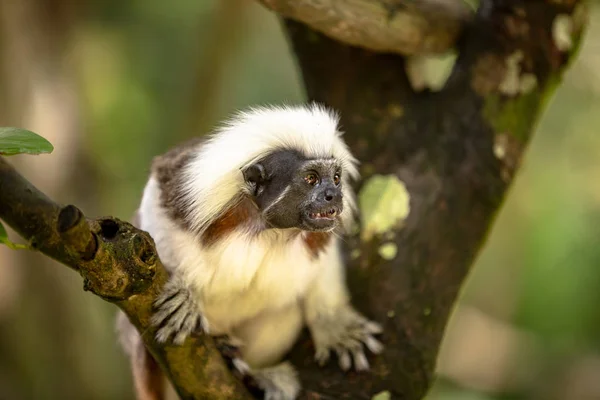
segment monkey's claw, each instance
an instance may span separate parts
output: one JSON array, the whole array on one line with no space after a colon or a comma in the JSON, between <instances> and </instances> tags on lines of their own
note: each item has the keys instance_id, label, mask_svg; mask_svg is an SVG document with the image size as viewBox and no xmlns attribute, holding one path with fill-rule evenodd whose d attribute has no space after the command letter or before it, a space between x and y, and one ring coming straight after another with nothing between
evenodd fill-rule
<instances>
[{"instance_id":1,"label":"monkey's claw","mask_svg":"<svg viewBox=\"0 0 600 400\"><path fill-rule=\"evenodd\" d=\"M372 336L382 332L382 327L377 323L370 321L350 307L345 307L330 317L326 318L321 317L309 325L315 346L315 359L319 365L323 366L329 361L331 350L336 353L340 368L345 371L349 370L353 363L356 370L361 371L368 370L370 366L364 352L363 345L367 347L373 354L379 354L383 349L383 345Z\"/></svg>"},{"instance_id":2,"label":"monkey's claw","mask_svg":"<svg viewBox=\"0 0 600 400\"><path fill-rule=\"evenodd\" d=\"M172 338L173 343L179 345L183 343L187 336L196 331L204 332L208 332L208 323L202 316L200 307L192 290L186 287L176 278L172 278L167 283L161 293L153 304L156 311L151 320L151 325L159 327L156 336L156 341L163 343Z\"/></svg>"}]
</instances>

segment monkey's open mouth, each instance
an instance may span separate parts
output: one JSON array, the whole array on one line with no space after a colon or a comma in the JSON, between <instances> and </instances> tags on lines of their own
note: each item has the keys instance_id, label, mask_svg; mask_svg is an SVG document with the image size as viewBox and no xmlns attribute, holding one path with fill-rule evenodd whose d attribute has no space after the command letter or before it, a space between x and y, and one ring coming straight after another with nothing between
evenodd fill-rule
<instances>
[{"instance_id":1,"label":"monkey's open mouth","mask_svg":"<svg viewBox=\"0 0 600 400\"><path fill-rule=\"evenodd\" d=\"M325 219L328 220L334 220L338 213L339 212L335 209L334 208L327 210L323 210L319 212L314 213L310 213L308 214L310 219L317 220Z\"/></svg>"}]
</instances>

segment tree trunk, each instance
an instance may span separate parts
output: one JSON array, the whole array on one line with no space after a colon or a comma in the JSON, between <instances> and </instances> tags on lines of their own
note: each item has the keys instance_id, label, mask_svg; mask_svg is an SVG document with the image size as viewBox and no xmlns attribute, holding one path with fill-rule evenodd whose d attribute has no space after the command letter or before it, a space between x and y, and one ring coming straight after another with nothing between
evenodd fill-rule
<instances>
[{"instance_id":1,"label":"tree trunk","mask_svg":"<svg viewBox=\"0 0 600 400\"><path fill-rule=\"evenodd\" d=\"M389 175L399 178L405 185L410 198L410 212L402 226L368 241L355 237L348 241L348 254L359 249L360 256L349 258L349 281L356 305L370 317L385 324L383 339L386 349L381 357L372 358L372 372L367 374L351 373L344 375L334 363L321 371L312 363L308 336L294 351L292 361L300 368L303 385L318 398L369 399L379 392L388 391L394 399L421 399L431 385L438 353L447 322L464 280L503 200L545 101L551 93L575 47L564 48L553 30L561 17L571 21L570 41L577 44L581 30L581 9L575 7L580 2L522 1L483 1L476 20L468 27L458 48L459 57L444 88L438 92L415 92L405 71L405 59L400 55L382 54L348 46L315 32L298 22L287 20L285 24L301 69L309 98L339 110L346 141L362 164L361 171L363 181L356 186L359 191L375 175ZM381 255L381 247L391 245L398 251L392 259Z\"/></svg>"}]
</instances>

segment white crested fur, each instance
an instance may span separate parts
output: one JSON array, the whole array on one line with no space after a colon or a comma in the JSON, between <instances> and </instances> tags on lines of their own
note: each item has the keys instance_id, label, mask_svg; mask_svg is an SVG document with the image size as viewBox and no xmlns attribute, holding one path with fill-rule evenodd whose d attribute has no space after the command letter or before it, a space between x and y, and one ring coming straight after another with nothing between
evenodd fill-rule
<instances>
[{"instance_id":1,"label":"white crested fur","mask_svg":"<svg viewBox=\"0 0 600 400\"><path fill-rule=\"evenodd\" d=\"M342 214L344 228L349 228L356 208L349 180L358 178L357 161L350 152L342 137L338 126L339 118L334 112L316 104L308 106L275 106L254 108L237 114L216 131L188 165L185 172L187 185L183 191L189 212L188 218L196 232L201 232L223 212L244 186L243 176L241 170L276 149L284 148L297 150L310 158L329 158L333 157L341 162L344 200L344 208L348 211Z\"/></svg>"}]
</instances>

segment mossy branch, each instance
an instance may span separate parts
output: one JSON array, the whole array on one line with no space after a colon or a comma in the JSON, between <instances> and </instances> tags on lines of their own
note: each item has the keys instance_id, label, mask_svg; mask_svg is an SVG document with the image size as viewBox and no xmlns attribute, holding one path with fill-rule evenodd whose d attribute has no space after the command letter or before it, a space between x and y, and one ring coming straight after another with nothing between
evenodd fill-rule
<instances>
[{"instance_id":1,"label":"mossy branch","mask_svg":"<svg viewBox=\"0 0 600 400\"><path fill-rule=\"evenodd\" d=\"M251 398L242 383L231 374L210 337L196 336L188 338L182 346L160 345L153 340L155 330L149 323L152 310L152 303L162 285L166 282L167 274L157 255L152 238L145 232L124 221L110 217L94 219L86 218L80 210L72 205L60 206L43 194L17 172L4 158L0 157L0 218L29 242L31 247L75 270L83 277L85 289L118 306L142 335L145 344L166 373L183 399L224 399L238 400Z\"/></svg>"}]
</instances>

